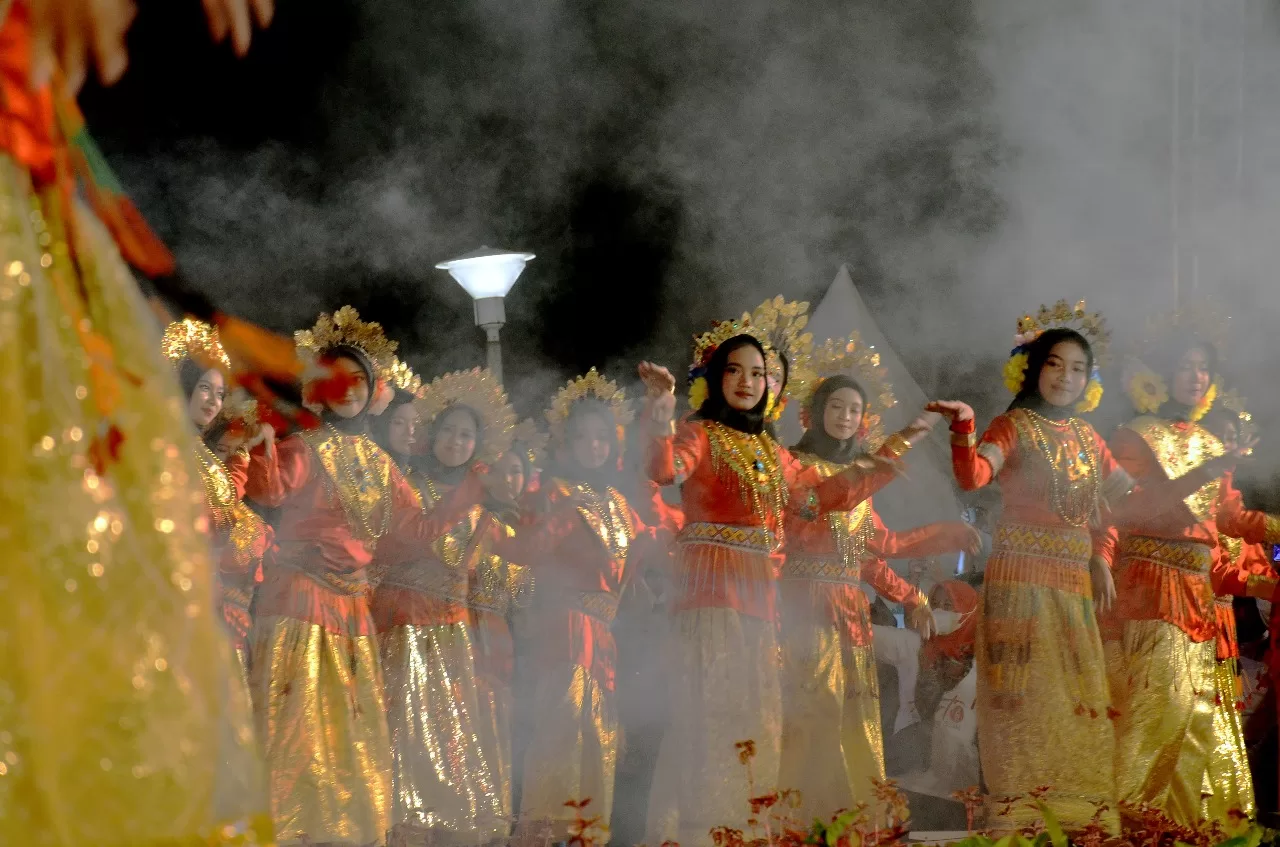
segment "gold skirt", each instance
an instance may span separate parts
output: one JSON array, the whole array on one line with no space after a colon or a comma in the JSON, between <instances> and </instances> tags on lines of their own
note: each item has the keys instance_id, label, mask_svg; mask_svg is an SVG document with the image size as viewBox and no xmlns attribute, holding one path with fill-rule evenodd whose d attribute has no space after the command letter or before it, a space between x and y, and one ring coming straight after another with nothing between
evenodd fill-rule
<instances>
[{"instance_id":1,"label":"gold skirt","mask_svg":"<svg viewBox=\"0 0 1280 847\"><path fill-rule=\"evenodd\" d=\"M253 641L252 684L267 765L272 814L280 842L295 843L305 839L318 843L381 844L389 828L391 756L377 648L374 636L348 636L290 617L264 617L257 620Z\"/></svg>"},{"instance_id":2,"label":"gold skirt","mask_svg":"<svg viewBox=\"0 0 1280 847\"><path fill-rule=\"evenodd\" d=\"M1035 823L1041 818L1030 793L1048 785L1045 801L1067 830L1086 827L1101 806L1109 807L1101 821L1108 829L1116 829L1114 762L1114 729L1108 714L1109 703L1106 664L1092 600L1086 595L1028 582L992 582L990 569L981 604L976 644L978 745L984 781L988 790L989 826L1003 832Z\"/></svg>"},{"instance_id":3,"label":"gold skirt","mask_svg":"<svg viewBox=\"0 0 1280 847\"><path fill-rule=\"evenodd\" d=\"M1257 816L1253 784L1246 751L1241 713L1237 707L1240 702L1239 684L1236 659L1215 661L1216 691L1213 724L1215 742L1208 761L1208 782L1213 793L1205 798L1203 813L1207 820L1216 822L1229 832L1239 827L1243 820L1251 820Z\"/></svg>"},{"instance_id":4,"label":"gold skirt","mask_svg":"<svg viewBox=\"0 0 1280 847\"><path fill-rule=\"evenodd\" d=\"M534 726L523 769L521 819L532 821L550 820L556 839L568 836L568 826L575 818L573 810L565 806L566 801L591 801L584 811L586 817L600 817L602 826L608 827L613 805L614 781L619 750L620 733L613 692L606 691L582 666L576 665L559 673L549 674L538 684L533 702Z\"/></svg>"},{"instance_id":5,"label":"gold skirt","mask_svg":"<svg viewBox=\"0 0 1280 847\"><path fill-rule=\"evenodd\" d=\"M271 843L270 822L246 701L236 688L231 651L212 602L213 564L204 525L202 481L192 460L195 444L171 367L161 356L155 321L106 231L87 209L77 208L76 263L70 259L65 213L53 193L35 194L26 171L0 155L0 526L4 566L0 580L0 829L4 843L32 847L95 845L170 847Z\"/></svg>"},{"instance_id":6,"label":"gold skirt","mask_svg":"<svg viewBox=\"0 0 1280 847\"><path fill-rule=\"evenodd\" d=\"M807 822L815 818L827 819L841 809L852 809L859 804L876 805L874 782L886 779L875 656L872 646L844 646L838 630L832 626L801 624L783 630L783 725L779 787L801 792L800 820Z\"/></svg>"},{"instance_id":7,"label":"gold skirt","mask_svg":"<svg viewBox=\"0 0 1280 847\"><path fill-rule=\"evenodd\" d=\"M1112 690L1119 716L1116 722L1116 766L1119 800L1126 805L1146 804L1159 809L1174 822L1192 826L1202 820L1204 792L1207 786L1209 759L1214 745L1215 641L1192 642L1183 630L1165 621L1141 620L1124 622L1122 641L1112 649Z\"/></svg>"},{"instance_id":8,"label":"gold skirt","mask_svg":"<svg viewBox=\"0 0 1280 847\"><path fill-rule=\"evenodd\" d=\"M670 723L660 749L653 779L646 842L652 845L675 840L684 847L712 845L711 828L721 826L737 828L750 836L748 799L775 791L778 781L782 721L778 649L773 623L726 608L695 608L675 614L666 660L670 673ZM754 756L745 765L740 759L739 742L753 742Z\"/></svg>"},{"instance_id":9,"label":"gold skirt","mask_svg":"<svg viewBox=\"0 0 1280 847\"><path fill-rule=\"evenodd\" d=\"M453 834L455 841L485 841L500 834L499 818L502 812L494 781L477 739L479 709L470 636L466 623L429 626L398 626L379 634L391 746L392 828L409 843L425 839L428 830L438 830L432 840L439 843L441 830Z\"/></svg>"}]
</instances>

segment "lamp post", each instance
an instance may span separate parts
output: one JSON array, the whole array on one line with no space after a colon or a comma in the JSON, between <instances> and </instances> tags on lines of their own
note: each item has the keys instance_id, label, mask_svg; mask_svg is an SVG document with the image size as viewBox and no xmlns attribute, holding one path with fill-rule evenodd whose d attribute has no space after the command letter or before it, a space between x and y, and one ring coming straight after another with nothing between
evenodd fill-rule
<instances>
[{"instance_id":1,"label":"lamp post","mask_svg":"<svg viewBox=\"0 0 1280 847\"><path fill-rule=\"evenodd\" d=\"M504 299L529 261L536 257L529 252L496 250L486 247L482 247L465 255L440 263L436 267L449 273L473 299L475 323L486 332L488 367L500 384L503 378L500 339L500 330L505 323Z\"/></svg>"}]
</instances>

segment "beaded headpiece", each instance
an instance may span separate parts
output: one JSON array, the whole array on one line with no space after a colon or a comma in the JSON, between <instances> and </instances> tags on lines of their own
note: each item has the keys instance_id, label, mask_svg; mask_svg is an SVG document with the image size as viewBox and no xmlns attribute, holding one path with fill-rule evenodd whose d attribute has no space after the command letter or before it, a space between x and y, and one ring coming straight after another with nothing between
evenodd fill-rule
<instances>
[{"instance_id":1,"label":"beaded headpiece","mask_svg":"<svg viewBox=\"0 0 1280 847\"><path fill-rule=\"evenodd\" d=\"M393 356L389 374L390 384L395 388L407 392L419 400L425 395L425 389L421 377L414 372L411 367L396 356Z\"/></svg>"},{"instance_id":2,"label":"beaded headpiece","mask_svg":"<svg viewBox=\"0 0 1280 847\"><path fill-rule=\"evenodd\" d=\"M234 425L238 424L250 430L256 428L259 423L259 412L257 400L243 390L237 389L226 397L221 414Z\"/></svg>"},{"instance_id":3,"label":"beaded headpiece","mask_svg":"<svg viewBox=\"0 0 1280 847\"><path fill-rule=\"evenodd\" d=\"M414 406L424 424L429 427L443 414L456 405L462 405L476 413L483 431L479 435L475 459L489 464L511 447L516 423L516 415L502 387L488 369L474 368L470 370L452 372L435 378L427 387L423 398L415 401Z\"/></svg>"},{"instance_id":4,"label":"beaded headpiece","mask_svg":"<svg viewBox=\"0 0 1280 847\"><path fill-rule=\"evenodd\" d=\"M549 439L547 434L539 430L533 418L525 418L518 423L513 431L513 444L521 447L530 465L536 468L542 465L543 456Z\"/></svg>"},{"instance_id":5,"label":"beaded headpiece","mask_svg":"<svg viewBox=\"0 0 1280 847\"><path fill-rule=\"evenodd\" d=\"M230 360L221 343L217 327L191 318L170 323L166 328L161 341L161 352L176 366L184 359L188 358L206 367L215 367L228 372L232 369Z\"/></svg>"},{"instance_id":6,"label":"beaded headpiece","mask_svg":"<svg viewBox=\"0 0 1280 847\"><path fill-rule=\"evenodd\" d=\"M620 429L634 420L634 412L622 389L614 381L606 379L593 367L583 376L570 380L556 393L546 414L552 437L560 444L564 443L567 423L574 405L585 399L594 399L607 407L612 414L615 427Z\"/></svg>"},{"instance_id":7,"label":"beaded headpiece","mask_svg":"<svg viewBox=\"0 0 1280 847\"><path fill-rule=\"evenodd\" d=\"M1202 301L1175 310L1147 317L1138 347L1126 360L1123 379L1131 402L1140 415L1155 413L1171 397L1165 375L1148 366L1144 360L1150 360L1158 348L1175 337L1185 339L1188 348L1198 344L1211 347L1221 362L1231 335L1230 316L1223 315L1212 302ZM1190 411L1191 420L1198 421L1212 409L1222 388L1222 377L1215 373L1208 389L1199 404Z\"/></svg>"},{"instance_id":8,"label":"beaded headpiece","mask_svg":"<svg viewBox=\"0 0 1280 847\"><path fill-rule=\"evenodd\" d=\"M756 307L751 314L742 318L765 332L774 355L767 355L770 377L779 385L784 375L788 380L780 398L771 398L767 419L773 422L780 418L785 408L788 396L798 396L813 377L807 366L812 354L814 344L812 334L804 331L809 319L809 302L786 301L780 294ZM787 357L789 373L784 373L783 366L777 356L778 352Z\"/></svg>"},{"instance_id":9,"label":"beaded headpiece","mask_svg":"<svg viewBox=\"0 0 1280 847\"><path fill-rule=\"evenodd\" d=\"M706 375L709 364L721 344L738 335L749 335L759 342L765 351L766 359L772 357L777 361L773 348L766 331L752 323L748 315L744 315L740 320L714 321L711 329L694 338L693 362L688 373L689 385L689 404L694 411L700 409L708 394Z\"/></svg>"},{"instance_id":10,"label":"beaded headpiece","mask_svg":"<svg viewBox=\"0 0 1280 847\"><path fill-rule=\"evenodd\" d=\"M359 350L370 359L377 379L387 381L391 379L397 343L387 339L379 322L362 322L356 309L348 305L340 308L332 314L322 313L312 329L295 331L295 343L300 356L315 360L339 346L348 346Z\"/></svg>"},{"instance_id":11,"label":"beaded headpiece","mask_svg":"<svg viewBox=\"0 0 1280 847\"><path fill-rule=\"evenodd\" d=\"M1023 388L1028 360L1027 347L1048 329L1070 329L1079 333L1088 340L1093 353L1094 365L1082 399L1075 407L1077 412L1085 413L1096 409L1103 395L1101 368L1108 361L1110 332L1101 313L1088 313L1083 299L1072 308L1064 298L1051 307L1042 305L1035 315L1028 314L1019 319L1013 348L1004 369L1005 386L1016 396Z\"/></svg>"},{"instance_id":12,"label":"beaded headpiece","mask_svg":"<svg viewBox=\"0 0 1280 847\"><path fill-rule=\"evenodd\" d=\"M796 392L795 397L801 408L802 422L806 428L822 423L807 420L809 403L826 379L840 375L851 377L859 383L867 394L862 426L866 443L873 449L883 441L883 413L898 403L878 352L862 342L858 333L854 332L847 340L829 339L813 353L808 364L814 376Z\"/></svg>"}]
</instances>

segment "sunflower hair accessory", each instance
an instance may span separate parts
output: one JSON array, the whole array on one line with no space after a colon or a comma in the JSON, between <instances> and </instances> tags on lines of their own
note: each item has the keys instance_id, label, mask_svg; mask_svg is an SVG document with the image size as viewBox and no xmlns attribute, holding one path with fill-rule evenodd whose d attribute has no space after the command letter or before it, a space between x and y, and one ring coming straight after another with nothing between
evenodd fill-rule
<instances>
[{"instance_id":1,"label":"sunflower hair accessory","mask_svg":"<svg viewBox=\"0 0 1280 847\"><path fill-rule=\"evenodd\" d=\"M469 370L453 372L436 377L427 387L423 398L414 401L414 406L424 424L429 427L442 415L456 405L461 405L473 411L479 419L482 431L478 435L475 459L485 463L491 463L511 447L517 419L504 390L488 369L474 368Z\"/></svg>"},{"instance_id":2,"label":"sunflower hair accessory","mask_svg":"<svg viewBox=\"0 0 1280 847\"><path fill-rule=\"evenodd\" d=\"M795 397L801 408L801 422L807 428L821 423L810 420L808 407L814 396L826 380L839 375L851 377L861 385L867 396L864 410L862 427L866 444L873 449L878 448L884 437L882 414L897 404L886 370L882 365L879 352L864 343L857 332L853 332L848 339L829 339L814 351L808 364L813 376L796 390Z\"/></svg>"},{"instance_id":3,"label":"sunflower hair accessory","mask_svg":"<svg viewBox=\"0 0 1280 847\"><path fill-rule=\"evenodd\" d=\"M425 388L420 376L415 373L409 365L397 356L393 356L391 366L389 370L389 382L395 388L411 394L417 399L421 399L425 393Z\"/></svg>"},{"instance_id":4,"label":"sunflower hair accessory","mask_svg":"<svg viewBox=\"0 0 1280 847\"><path fill-rule=\"evenodd\" d=\"M331 314L322 312L312 329L295 331L295 343L300 355L315 361L341 345L357 349L369 358L377 379L390 382L398 343L387 339L379 323L362 321L355 307L346 305Z\"/></svg>"},{"instance_id":5,"label":"sunflower hair accessory","mask_svg":"<svg viewBox=\"0 0 1280 847\"><path fill-rule=\"evenodd\" d=\"M713 322L711 330L694 337L693 361L688 373L690 406L695 412L699 410L709 395L706 377L709 364L721 344L738 335L748 335L755 339L765 351L766 359L775 354L767 333L761 328L754 325L747 314L740 319Z\"/></svg>"},{"instance_id":6,"label":"sunflower hair accessory","mask_svg":"<svg viewBox=\"0 0 1280 847\"><path fill-rule=\"evenodd\" d=\"M550 407L546 413L552 436L557 443L564 444L568 419L575 404L582 400L593 399L605 405L612 414L615 427L621 429L634 420L634 412L622 389L614 381L605 379L593 366L586 375L568 381L554 396Z\"/></svg>"},{"instance_id":7,"label":"sunflower hair accessory","mask_svg":"<svg viewBox=\"0 0 1280 847\"><path fill-rule=\"evenodd\" d=\"M780 419L790 397L798 396L813 379L808 364L812 356L814 345L812 334L804 331L809 321L809 302L787 301L781 294L760 304L749 314L744 314L743 319L764 332L773 351L767 364L769 375L776 385L781 385L786 376L786 385L778 398L770 397L766 418L771 422ZM785 356L787 360L786 371L779 356Z\"/></svg>"},{"instance_id":8,"label":"sunflower hair accessory","mask_svg":"<svg viewBox=\"0 0 1280 847\"><path fill-rule=\"evenodd\" d=\"M1076 331L1087 339L1092 350L1094 363L1082 398L1074 407L1077 413L1093 412L1100 403L1104 392L1100 369L1109 361L1110 332L1101 313L1087 313L1085 300L1078 301L1074 308L1063 298L1051 307L1043 304L1034 315L1028 314L1019 319L1010 356L1003 369L1003 380L1006 387L1015 396L1021 393L1024 387L1029 358L1029 346L1046 331L1052 329L1068 329Z\"/></svg>"},{"instance_id":9,"label":"sunflower hair accessory","mask_svg":"<svg viewBox=\"0 0 1280 847\"><path fill-rule=\"evenodd\" d=\"M530 465L536 468L541 466L549 439L549 435L539 430L535 421L531 418L525 418L516 425L513 431L513 445L520 446Z\"/></svg>"},{"instance_id":10,"label":"sunflower hair accessory","mask_svg":"<svg viewBox=\"0 0 1280 847\"><path fill-rule=\"evenodd\" d=\"M220 369L227 372L231 372L231 362L221 342L217 327L199 320L185 318L168 324L164 332L161 342L161 352L176 366L184 359L190 359L204 367Z\"/></svg>"}]
</instances>

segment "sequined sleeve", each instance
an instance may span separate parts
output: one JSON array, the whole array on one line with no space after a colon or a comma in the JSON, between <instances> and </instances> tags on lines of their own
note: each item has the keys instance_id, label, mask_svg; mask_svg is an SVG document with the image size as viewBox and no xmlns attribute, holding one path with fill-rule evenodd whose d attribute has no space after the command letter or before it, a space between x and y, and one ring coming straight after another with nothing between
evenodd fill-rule
<instances>
[{"instance_id":1,"label":"sequined sleeve","mask_svg":"<svg viewBox=\"0 0 1280 847\"><path fill-rule=\"evenodd\" d=\"M703 426L695 421L683 421L676 428L674 434L664 434L651 437L646 448L645 465L649 479L661 486L682 484L688 479L707 454L709 447L708 437Z\"/></svg>"},{"instance_id":2,"label":"sequined sleeve","mask_svg":"<svg viewBox=\"0 0 1280 847\"><path fill-rule=\"evenodd\" d=\"M813 520L826 513L836 511L850 511L894 479L896 474L891 470L870 470L853 466L841 472L824 477L817 465L805 466L784 448L778 447L780 465L789 486L788 510L806 520ZM900 458L907 448L901 447L891 438L876 454L885 457Z\"/></svg>"},{"instance_id":3,"label":"sequined sleeve","mask_svg":"<svg viewBox=\"0 0 1280 847\"><path fill-rule=\"evenodd\" d=\"M927 598L914 586L909 583L891 569L883 558L876 557L863 560L861 567L861 579L873 587L879 595L893 602L901 603L909 609L927 603Z\"/></svg>"},{"instance_id":4,"label":"sequined sleeve","mask_svg":"<svg viewBox=\"0 0 1280 847\"><path fill-rule=\"evenodd\" d=\"M1104 484L1104 490L1111 493L1106 499L1114 522L1122 529L1133 523L1148 523L1156 516L1167 520L1175 514L1181 514L1187 527L1199 522L1185 505L1185 499L1213 480L1212 469L1201 466L1170 481L1142 436L1128 427L1120 427L1110 440L1110 452L1118 466L1124 470L1133 482L1127 495L1120 495Z\"/></svg>"},{"instance_id":5,"label":"sequined sleeve","mask_svg":"<svg viewBox=\"0 0 1280 847\"><path fill-rule=\"evenodd\" d=\"M1262 511L1247 509L1244 504L1242 494L1233 486L1231 474L1226 474L1221 478L1217 517L1217 527L1220 532L1229 536L1242 539L1245 543L1269 545L1280 543L1280 518Z\"/></svg>"},{"instance_id":6,"label":"sequined sleeve","mask_svg":"<svg viewBox=\"0 0 1280 847\"><path fill-rule=\"evenodd\" d=\"M300 436L294 435L279 443L256 449L250 454L245 483L245 496L269 507L277 507L283 504L292 493L302 488L311 479L313 451Z\"/></svg>"},{"instance_id":7,"label":"sequined sleeve","mask_svg":"<svg viewBox=\"0 0 1280 847\"><path fill-rule=\"evenodd\" d=\"M897 559L929 556L958 551L966 535L965 524L961 521L932 523L900 532L888 528L875 510L871 508L866 519L871 522L871 532L867 542L868 550L887 559Z\"/></svg>"},{"instance_id":8,"label":"sequined sleeve","mask_svg":"<svg viewBox=\"0 0 1280 847\"><path fill-rule=\"evenodd\" d=\"M973 420L953 422L951 428L953 470L958 484L962 490L971 491L984 487L994 481L1010 457L1015 455L1018 437L1016 428L1006 415L1001 415L993 420L980 440L975 437L976 425Z\"/></svg>"},{"instance_id":9,"label":"sequined sleeve","mask_svg":"<svg viewBox=\"0 0 1280 847\"><path fill-rule=\"evenodd\" d=\"M432 543L450 530L464 518L472 507L483 499L483 485L479 476L475 472L470 473L430 511L424 513L409 482L393 466L391 476L393 517L389 533L406 542Z\"/></svg>"}]
</instances>

